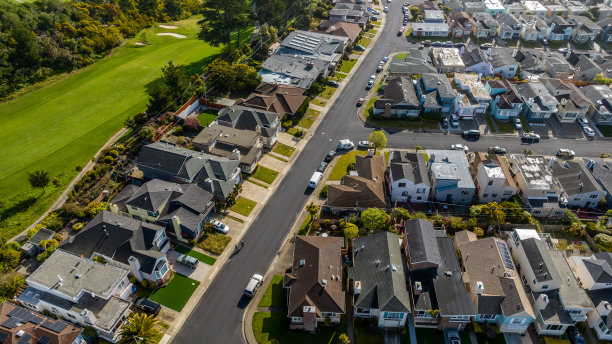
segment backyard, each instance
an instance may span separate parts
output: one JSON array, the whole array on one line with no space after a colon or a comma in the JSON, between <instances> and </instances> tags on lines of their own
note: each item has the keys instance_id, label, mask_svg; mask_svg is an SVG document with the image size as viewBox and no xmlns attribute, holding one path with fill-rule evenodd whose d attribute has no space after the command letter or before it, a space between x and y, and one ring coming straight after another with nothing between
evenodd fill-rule
<instances>
[{"instance_id":1,"label":"backyard","mask_svg":"<svg viewBox=\"0 0 612 344\"><path fill-rule=\"evenodd\" d=\"M263 166L258 166L256 171L252 176L252 178L256 179L268 184L272 184L279 172L273 170L265 167Z\"/></svg>"},{"instance_id":2,"label":"backyard","mask_svg":"<svg viewBox=\"0 0 612 344\"><path fill-rule=\"evenodd\" d=\"M200 283L200 282L181 275L175 272L171 282L166 286L155 291L150 297L150 299L176 311L180 312Z\"/></svg>"},{"instance_id":3,"label":"backyard","mask_svg":"<svg viewBox=\"0 0 612 344\"><path fill-rule=\"evenodd\" d=\"M330 327L320 326L318 334L312 334L301 331L289 331L289 320L285 313L276 312L272 313L268 312L256 312L253 316L252 328L254 336L259 344L267 344L274 340L278 343L305 344L317 343L324 344L333 344L341 334L346 332L346 322L344 317L339 325Z\"/></svg>"},{"instance_id":4,"label":"backyard","mask_svg":"<svg viewBox=\"0 0 612 344\"><path fill-rule=\"evenodd\" d=\"M208 127L216 118L218 113L216 111L206 110L197 115L201 126Z\"/></svg>"},{"instance_id":5,"label":"backyard","mask_svg":"<svg viewBox=\"0 0 612 344\"><path fill-rule=\"evenodd\" d=\"M366 155L367 151L354 150L340 156L329 176L328 180L341 180L344 175L347 174L347 169L350 165L355 163L355 155Z\"/></svg>"}]
</instances>

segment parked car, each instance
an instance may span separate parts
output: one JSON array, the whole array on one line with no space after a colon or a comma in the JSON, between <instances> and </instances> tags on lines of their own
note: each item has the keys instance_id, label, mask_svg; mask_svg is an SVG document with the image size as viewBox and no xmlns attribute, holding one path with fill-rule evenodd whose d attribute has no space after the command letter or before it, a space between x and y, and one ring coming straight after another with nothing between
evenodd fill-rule
<instances>
[{"instance_id":1,"label":"parked car","mask_svg":"<svg viewBox=\"0 0 612 344\"><path fill-rule=\"evenodd\" d=\"M494 46L490 43L483 43L485 44L481 44L480 47L482 49L488 49L493 47Z\"/></svg>"},{"instance_id":2,"label":"parked car","mask_svg":"<svg viewBox=\"0 0 612 344\"><path fill-rule=\"evenodd\" d=\"M383 65L381 64L380 63L377 67L376 72L379 73L383 71Z\"/></svg>"},{"instance_id":3,"label":"parked car","mask_svg":"<svg viewBox=\"0 0 612 344\"><path fill-rule=\"evenodd\" d=\"M432 41L430 40L426 40L421 43L425 46L429 46L432 45Z\"/></svg>"},{"instance_id":4,"label":"parked car","mask_svg":"<svg viewBox=\"0 0 612 344\"><path fill-rule=\"evenodd\" d=\"M369 80L366 86L366 90L368 90L372 88L374 84L374 81L373 80Z\"/></svg>"},{"instance_id":5,"label":"parked car","mask_svg":"<svg viewBox=\"0 0 612 344\"><path fill-rule=\"evenodd\" d=\"M403 25L398 31L397 35L400 36L402 35L405 28Z\"/></svg>"},{"instance_id":6,"label":"parked car","mask_svg":"<svg viewBox=\"0 0 612 344\"><path fill-rule=\"evenodd\" d=\"M443 118L441 121L441 126L443 129L447 129L449 126L449 122L448 118Z\"/></svg>"},{"instance_id":7,"label":"parked car","mask_svg":"<svg viewBox=\"0 0 612 344\"><path fill-rule=\"evenodd\" d=\"M408 20L404 19L403 24L405 27L408 23Z\"/></svg>"},{"instance_id":8,"label":"parked car","mask_svg":"<svg viewBox=\"0 0 612 344\"><path fill-rule=\"evenodd\" d=\"M535 143L539 142L540 138L541 137L537 134L533 133L524 133L521 138L522 141L528 143Z\"/></svg>"},{"instance_id":9,"label":"parked car","mask_svg":"<svg viewBox=\"0 0 612 344\"><path fill-rule=\"evenodd\" d=\"M443 44L443 46L448 47L454 47L454 43L451 41L445 41Z\"/></svg>"},{"instance_id":10,"label":"parked car","mask_svg":"<svg viewBox=\"0 0 612 344\"><path fill-rule=\"evenodd\" d=\"M513 118L513 124L515 128L515 129L519 130L522 129L522 123L520 119L518 118Z\"/></svg>"},{"instance_id":11,"label":"parked car","mask_svg":"<svg viewBox=\"0 0 612 344\"><path fill-rule=\"evenodd\" d=\"M378 21L378 18L375 16L371 16L370 19L372 21L376 21L374 22Z\"/></svg>"},{"instance_id":12,"label":"parked car","mask_svg":"<svg viewBox=\"0 0 612 344\"><path fill-rule=\"evenodd\" d=\"M339 87L340 85L337 81L331 80L328 82L329 86L335 87Z\"/></svg>"},{"instance_id":13,"label":"parked car","mask_svg":"<svg viewBox=\"0 0 612 344\"><path fill-rule=\"evenodd\" d=\"M350 150L354 148L354 143L347 139L343 139L339 141L337 149L338 151L345 150Z\"/></svg>"},{"instance_id":14,"label":"parked car","mask_svg":"<svg viewBox=\"0 0 612 344\"><path fill-rule=\"evenodd\" d=\"M494 154L506 154L506 149L498 146L488 147L488 152Z\"/></svg>"},{"instance_id":15,"label":"parked car","mask_svg":"<svg viewBox=\"0 0 612 344\"><path fill-rule=\"evenodd\" d=\"M569 149L559 148L557 151L556 155L560 157L565 157L572 158L575 156L575 152L574 151Z\"/></svg>"},{"instance_id":16,"label":"parked car","mask_svg":"<svg viewBox=\"0 0 612 344\"><path fill-rule=\"evenodd\" d=\"M373 14L378 15L381 13L377 10L373 9L372 12Z\"/></svg>"},{"instance_id":17,"label":"parked car","mask_svg":"<svg viewBox=\"0 0 612 344\"><path fill-rule=\"evenodd\" d=\"M227 234L229 231L229 226L219 221L215 220L211 220L210 223L212 223L214 229L222 233Z\"/></svg>"},{"instance_id":18,"label":"parked car","mask_svg":"<svg viewBox=\"0 0 612 344\"><path fill-rule=\"evenodd\" d=\"M183 255L178 256L177 261L179 263L187 266L193 269L195 269L197 266L199 262L199 260L193 257L186 255L183 254Z\"/></svg>"},{"instance_id":19,"label":"parked car","mask_svg":"<svg viewBox=\"0 0 612 344\"><path fill-rule=\"evenodd\" d=\"M468 130L463 132L462 136L466 137L467 138L476 138L476 139L480 138L480 136L481 134L479 130L474 129L472 130Z\"/></svg>"},{"instance_id":20,"label":"parked car","mask_svg":"<svg viewBox=\"0 0 612 344\"><path fill-rule=\"evenodd\" d=\"M458 116L454 114L451 117L451 125L456 128L459 127L459 116Z\"/></svg>"},{"instance_id":21,"label":"parked car","mask_svg":"<svg viewBox=\"0 0 612 344\"><path fill-rule=\"evenodd\" d=\"M388 56L384 56L382 59L382 61L386 63L388 60Z\"/></svg>"},{"instance_id":22,"label":"parked car","mask_svg":"<svg viewBox=\"0 0 612 344\"><path fill-rule=\"evenodd\" d=\"M317 169L317 171L322 173L323 172L324 172L328 164L325 162L321 162Z\"/></svg>"},{"instance_id":23,"label":"parked car","mask_svg":"<svg viewBox=\"0 0 612 344\"><path fill-rule=\"evenodd\" d=\"M375 74L371 75L371 76L369 80L371 81L375 81L377 76Z\"/></svg>"},{"instance_id":24,"label":"parked car","mask_svg":"<svg viewBox=\"0 0 612 344\"><path fill-rule=\"evenodd\" d=\"M359 44L355 45L354 49L358 51L364 51L365 49L365 47Z\"/></svg>"},{"instance_id":25,"label":"parked car","mask_svg":"<svg viewBox=\"0 0 612 344\"><path fill-rule=\"evenodd\" d=\"M356 104L358 107L362 106L364 102L364 98L359 98Z\"/></svg>"},{"instance_id":26,"label":"parked car","mask_svg":"<svg viewBox=\"0 0 612 344\"><path fill-rule=\"evenodd\" d=\"M588 127L589 126L584 126L583 129L585 133L588 137L594 137L595 135L595 133L592 128Z\"/></svg>"},{"instance_id":27,"label":"parked car","mask_svg":"<svg viewBox=\"0 0 612 344\"><path fill-rule=\"evenodd\" d=\"M358 147L363 149L374 148L374 144L372 142L366 141L359 141L358 143Z\"/></svg>"},{"instance_id":28,"label":"parked car","mask_svg":"<svg viewBox=\"0 0 612 344\"><path fill-rule=\"evenodd\" d=\"M137 308L148 313L152 314L157 315L161 309L161 305L158 303L143 297L140 297L135 300L134 305Z\"/></svg>"},{"instance_id":29,"label":"parked car","mask_svg":"<svg viewBox=\"0 0 612 344\"><path fill-rule=\"evenodd\" d=\"M308 184L308 188L312 188L312 189L316 188L316 187L322 178L322 172L316 171L315 171L311 177Z\"/></svg>"},{"instance_id":30,"label":"parked car","mask_svg":"<svg viewBox=\"0 0 612 344\"><path fill-rule=\"evenodd\" d=\"M408 2L404 2L403 5L405 7L409 6L408 5Z\"/></svg>"},{"instance_id":31,"label":"parked car","mask_svg":"<svg viewBox=\"0 0 612 344\"><path fill-rule=\"evenodd\" d=\"M461 342L458 331L454 330L449 330L446 332L446 336L448 340L448 344L461 344Z\"/></svg>"},{"instance_id":32,"label":"parked car","mask_svg":"<svg viewBox=\"0 0 612 344\"><path fill-rule=\"evenodd\" d=\"M384 7L384 12L386 13L390 12L389 11L388 7ZM390 2L389 0L388 2Z\"/></svg>"},{"instance_id":33,"label":"parked car","mask_svg":"<svg viewBox=\"0 0 612 344\"><path fill-rule=\"evenodd\" d=\"M461 144L454 144L449 148L452 150L462 150L466 152L469 150L468 147Z\"/></svg>"},{"instance_id":34,"label":"parked car","mask_svg":"<svg viewBox=\"0 0 612 344\"><path fill-rule=\"evenodd\" d=\"M562 54L565 54L572 51L568 48L560 48L559 50L558 48L558 52Z\"/></svg>"},{"instance_id":35,"label":"parked car","mask_svg":"<svg viewBox=\"0 0 612 344\"><path fill-rule=\"evenodd\" d=\"M435 41L431 43L431 46L437 47L441 47L442 45L442 43L438 41Z\"/></svg>"},{"instance_id":36,"label":"parked car","mask_svg":"<svg viewBox=\"0 0 612 344\"><path fill-rule=\"evenodd\" d=\"M580 333L576 327L569 327L566 332L568 336L569 340L572 344L586 344L585 340L581 333Z\"/></svg>"},{"instance_id":37,"label":"parked car","mask_svg":"<svg viewBox=\"0 0 612 344\"><path fill-rule=\"evenodd\" d=\"M328 153L325 158L325 162L329 162L328 163L332 161L336 154L336 151L333 151L333 150L329 152Z\"/></svg>"},{"instance_id":38,"label":"parked car","mask_svg":"<svg viewBox=\"0 0 612 344\"><path fill-rule=\"evenodd\" d=\"M245 287L244 294L248 297L253 297L263 282L263 276L262 276L258 274L254 274L249 281L246 288Z\"/></svg>"},{"instance_id":39,"label":"parked car","mask_svg":"<svg viewBox=\"0 0 612 344\"><path fill-rule=\"evenodd\" d=\"M587 119L583 117L579 117L577 120L578 123L583 127L589 126L588 125L589 123Z\"/></svg>"},{"instance_id":40,"label":"parked car","mask_svg":"<svg viewBox=\"0 0 612 344\"><path fill-rule=\"evenodd\" d=\"M464 47L465 45L465 43L461 42L457 42L459 43L455 43L454 46L458 48Z\"/></svg>"}]
</instances>

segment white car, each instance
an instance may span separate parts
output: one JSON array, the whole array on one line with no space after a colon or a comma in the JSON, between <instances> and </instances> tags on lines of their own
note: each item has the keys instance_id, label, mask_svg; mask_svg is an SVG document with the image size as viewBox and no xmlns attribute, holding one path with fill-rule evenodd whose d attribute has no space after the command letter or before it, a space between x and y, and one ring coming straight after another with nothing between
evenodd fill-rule
<instances>
[{"instance_id":1,"label":"white car","mask_svg":"<svg viewBox=\"0 0 612 344\"><path fill-rule=\"evenodd\" d=\"M582 117L579 117L577 120L578 123L583 127L589 126L587 125L589 124L587 119Z\"/></svg>"},{"instance_id":2,"label":"white car","mask_svg":"<svg viewBox=\"0 0 612 344\"><path fill-rule=\"evenodd\" d=\"M588 127L589 126L584 126L583 129L585 133L588 137L594 137L595 135L595 133L592 128Z\"/></svg>"},{"instance_id":3,"label":"white car","mask_svg":"<svg viewBox=\"0 0 612 344\"><path fill-rule=\"evenodd\" d=\"M214 229L224 234L226 234L228 233L230 228L225 224L219 221L215 220L210 220L210 222L213 226Z\"/></svg>"},{"instance_id":4,"label":"white car","mask_svg":"<svg viewBox=\"0 0 612 344\"><path fill-rule=\"evenodd\" d=\"M461 144L454 144L449 148L452 150L462 150L466 152L468 151L468 147Z\"/></svg>"},{"instance_id":5,"label":"white car","mask_svg":"<svg viewBox=\"0 0 612 344\"><path fill-rule=\"evenodd\" d=\"M258 274L254 274L249 281L246 288L245 287L244 294L248 297L253 297L263 282L263 276L262 276Z\"/></svg>"},{"instance_id":6,"label":"white car","mask_svg":"<svg viewBox=\"0 0 612 344\"><path fill-rule=\"evenodd\" d=\"M518 118L514 118L513 121L514 127L518 130L522 129L522 123L520 119Z\"/></svg>"},{"instance_id":7,"label":"white car","mask_svg":"<svg viewBox=\"0 0 612 344\"><path fill-rule=\"evenodd\" d=\"M451 125L454 127L459 127L459 117L457 115L453 114L451 117Z\"/></svg>"},{"instance_id":8,"label":"white car","mask_svg":"<svg viewBox=\"0 0 612 344\"><path fill-rule=\"evenodd\" d=\"M373 148L374 146L375 145L371 142L367 141L359 141L358 143L358 147L364 149Z\"/></svg>"},{"instance_id":9,"label":"white car","mask_svg":"<svg viewBox=\"0 0 612 344\"><path fill-rule=\"evenodd\" d=\"M573 150L561 148L557 151L556 155L562 157L568 157L572 158L575 156L575 152Z\"/></svg>"},{"instance_id":10,"label":"white car","mask_svg":"<svg viewBox=\"0 0 612 344\"><path fill-rule=\"evenodd\" d=\"M376 75L374 74L372 75L371 76L369 80L373 82L374 81L376 80Z\"/></svg>"},{"instance_id":11,"label":"white car","mask_svg":"<svg viewBox=\"0 0 612 344\"><path fill-rule=\"evenodd\" d=\"M385 13L388 13L389 11L388 7L385 7L384 10Z\"/></svg>"}]
</instances>

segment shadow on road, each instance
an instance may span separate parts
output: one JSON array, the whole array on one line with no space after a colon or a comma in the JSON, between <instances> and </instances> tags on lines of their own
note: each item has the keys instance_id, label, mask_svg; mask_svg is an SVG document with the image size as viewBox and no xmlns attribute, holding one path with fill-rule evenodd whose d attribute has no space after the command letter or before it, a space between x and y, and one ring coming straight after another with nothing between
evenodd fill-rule
<instances>
[{"instance_id":1,"label":"shadow on road","mask_svg":"<svg viewBox=\"0 0 612 344\"><path fill-rule=\"evenodd\" d=\"M240 309L244 309L248 306L252 299L253 298L248 297L243 294L239 300L238 299L237 307Z\"/></svg>"}]
</instances>

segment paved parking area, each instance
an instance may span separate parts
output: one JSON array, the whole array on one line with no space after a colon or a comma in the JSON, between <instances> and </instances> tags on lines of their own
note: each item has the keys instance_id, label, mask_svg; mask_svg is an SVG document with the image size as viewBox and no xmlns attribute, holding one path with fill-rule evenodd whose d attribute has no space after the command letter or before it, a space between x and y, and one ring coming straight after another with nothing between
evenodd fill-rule
<instances>
[{"instance_id":1,"label":"paved parking area","mask_svg":"<svg viewBox=\"0 0 612 344\"><path fill-rule=\"evenodd\" d=\"M553 131L554 135L558 138L565 139L580 139L584 138L583 130L581 126L577 122L569 123L562 123L556 118L551 118L545 122L550 126Z\"/></svg>"},{"instance_id":2,"label":"paved parking area","mask_svg":"<svg viewBox=\"0 0 612 344\"><path fill-rule=\"evenodd\" d=\"M529 131L538 134L542 138L551 138L552 136L552 130L549 125L545 122L529 122Z\"/></svg>"},{"instance_id":3,"label":"paved parking area","mask_svg":"<svg viewBox=\"0 0 612 344\"><path fill-rule=\"evenodd\" d=\"M193 279L198 281L202 281L208 274L212 268L210 265L200 262L195 269L193 269L185 265L178 263L176 260L180 253L171 249L167 254L168 258L173 265L172 267L174 271L182 275Z\"/></svg>"},{"instance_id":4,"label":"paved parking area","mask_svg":"<svg viewBox=\"0 0 612 344\"><path fill-rule=\"evenodd\" d=\"M244 224L226 217L221 214L214 214L213 218L222 222L226 224L230 229L228 233L226 234L233 238L237 237L243 230L244 228Z\"/></svg>"},{"instance_id":5,"label":"paved parking area","mask_svg":"<svg viewBox=\"0 0 612 344\"><path fill-rule=\"evenodd\" d=\"M259 163L260 165L271 169L277 171L281 171L287 163L275 158L268 153L263 156Z\"/></svg>"}]
</instances>

